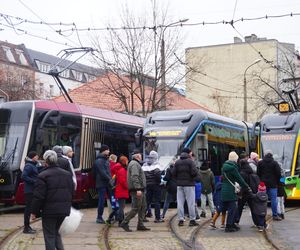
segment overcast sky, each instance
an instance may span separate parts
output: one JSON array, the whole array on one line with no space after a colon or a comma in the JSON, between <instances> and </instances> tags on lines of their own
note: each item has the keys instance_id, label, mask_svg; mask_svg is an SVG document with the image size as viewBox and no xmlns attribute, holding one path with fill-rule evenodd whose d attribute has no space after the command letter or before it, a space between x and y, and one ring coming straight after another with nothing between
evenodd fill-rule
<instances>
[{"instance_id":1,"label":"overcast sky","mask_svg":"<svg viewBox=\"0 0 300 250\"><path fill-rule=\"evenodd\" d=\"M145 15L149 7L150 0L87 0L83 1L77 0L53 0L49 1L41 0L0 0L0 13L9 15L34 21L75 23L77 28L95 28L106 27L108 23L113 23L116 27L120 26L120 17L121 7L126 3L130 9L141 15ZM204 21L207 22L214 22L222 20L230 21L232 19L260 17L266 15L278 15L290 13L300 13L300 0L294 0L182 0L156 0L158 5L168 6L168 18L171 22L175 22L181 19L190 19L184 24L190 24ZM183 49L189 47L212 45L228 43L232 43L234 36L245 36L253 33L260 37L276 39L281 42L295 43L297 49L300 49L300 31L299 26L300 20L300 16L294 16L281 18L239 22L235 24L236 31L228 24L188 26L180 28L184 34L185 38L183 45ZM23 43L29 48L56 55L61 49L67 48L66 46L58 44L45 40L46 37L59 43L67 43L73 46L78 46L78 35L84 46L90 46L88 36L91 33L86 31L72 34L64 33L67 36L61 36L56 33L54 26L40 25L31 25L24 23L17 25L21 20L0 16L0 40L6 41L17 44ZM42 38L35 38L25 34L16 28L29 32L28 33ZM68 27L62 26L62 30L73 26ZM11 28L12 24L16 29Z\"/></svg>"}]
</instances>

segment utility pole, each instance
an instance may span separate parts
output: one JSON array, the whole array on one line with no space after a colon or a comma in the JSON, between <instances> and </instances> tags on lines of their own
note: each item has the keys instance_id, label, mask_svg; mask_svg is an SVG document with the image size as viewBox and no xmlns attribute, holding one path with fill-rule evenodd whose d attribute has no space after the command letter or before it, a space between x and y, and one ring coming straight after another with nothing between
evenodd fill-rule
<instances>
[{"instance_id":1,"label":"utility pole","mask_svg":"<svg viewBox=\"0 0 300 250\"><path fill-rule=\"evenodd\" d=\"M244 108L243 112L244 116L244 121L247 121L248 119L247 115L248 111L247 106L247 88L246 73L249 68L258 63L262 60L260 59L258 59L256 60L245 69L244 74L243 90L244 96Z\"/></svg>"},{"instance_id":2,"label":"utility pole","mask_svg":"<svg viewBox=\"0 0 300 250\"><path fill-rule=\"evenodd\" d=\"M161 97L161 108L162 110L166 110L166 92L167 94L166 87L167 89L166 80L166 76L165 78L166 71L165 52L165 46L164 33L167 28L177 24L186 22L190 19L184 19L176 22L171 23L165 26L164 27L162 31L161 46L161 91L160 89Z\"/></svg>"}]
</instances>

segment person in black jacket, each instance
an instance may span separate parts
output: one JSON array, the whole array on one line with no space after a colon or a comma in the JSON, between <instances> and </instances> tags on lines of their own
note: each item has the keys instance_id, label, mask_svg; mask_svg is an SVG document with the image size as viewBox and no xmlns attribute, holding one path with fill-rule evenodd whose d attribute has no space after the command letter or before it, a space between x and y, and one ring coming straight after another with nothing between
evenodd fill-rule
<instances>
[{"instance_id":1,"label":"person in black jacket","mask_svg":"<svg viewBox=\"0 0 300 250\"><path fill-rule=\"evenodd\" d=\"M37 180L38 172L38 159L39 157L37 153L31 150L25 160L25 165L22 174L22 178L24 182L24 188L25 202L26 206L24 212L24 228L23 233L28 234L32 234L36 232L36 230L33 230L30 226L31 202L32 204L33 195L34 185Z\"/></svg>"},{"instance_id":2,"label":"person in black jacket","mask_svg":"<svg viewBox=\"0 0 300 250\"><path fill-rule=\"evenodd\" d=\"M73 175L73 173L68 159L66 159L63 155L63 150L61 146L55 145L57 146L55 146L51 149L56 152L57 156L57 165L61 168L69 172Z\"/></svg>"},{"instance_id":3,"label":"person in black jacket","mask_svg":"<svg viewBox=\"0 0 300 250\"><path fill-rule=\"evenodd\" d=\"M188 148L184 148L180 156L180 159L175 162L175 165L172 171L172 175L173 175L177 183L177 207L179 222L179 226L184 226L184 204L185 200L187 201L189 213L190 223L189 221L189 226L198 226L199 224L195 221L196 217L195 210L195 179L197 175L197 169L195 163L192 159L192 151Z\"/></svg>"},{"instance_id":4,"label":"person in black jacket","mask_svg":"<svg viewBox=\"0 0 300 250\"><path fill-rule=\"evenodd\" d=\"M257 170L257 174L260 178L261 181L265 183L268 197L271 199L271 204L273 220L275 220L279 221L282 219L278 216L277 209L277 192L278 184L280 180L281 176L281 170L279 165L273 158L273 154L271 150L266 150L265 153L263 160L259 161L258 164Z\"/></svg>"},{"instance_id":5,"label":"person in black jacket","mask_svg":"<svg viewBox=\"0 0 300 250\"><path fill-rule=\"evenodd\" d=\"M160 213L161 191L161 185L160 187L161 179L161 167L158 161L158 154L157 152L152 150L146 160L146 163L142 165L142 170L144 171L146 179L146 189L147 211L151 211L151 203L153 202L155 206L155 218L154 222L157 223L164 222L164 220L160 217Z\"/></svg>"},{"instance_id":6,"label":"person in black jacket","mask_svg":"<svg viewBox=\"0 0 300 250\"><path fill-rule=\"evenodd\" d=\"M257 189L258 183L256 187L251 187L251 179L256 177L259 179L256 174L255 174L248 161L248 157L247 155L243 155L241 154L239 163L240 165L239 172L242 177L247 184L248 184L251 189L252 192L255 193L257 192ZM253 214L253 207L252 200L249 194L248 190L243 189L245 190L242 190L241 197L239 197L238 202L238 209L236 213L235 219L235 223L239 223L245 204L248 203L251 213L252 218L254 225L257 225L256 217Z\"/></svg>"},{"instance_id":7,"label":"person in black jacket","mask_svg":"<svg viewBox=\"0 0 300 250\"><path fill-rule=\"evenodd\" d=\"M163 207L163 212L161 216L161 217L163 220L171 202L175 202L176 201L177 191L177 186L176 181L172 175L172 171L174 167L174 162L172 162L169 167L168 169L167 167L166 173L163 179L163 180L167 182L166 185L166 195Z\"/></svg>"},{"instance_id":8,"label":"person in black jacket","mask_svg":"<svg viewBox=\"0 0 300 250\"><path fill-rule=\"evenodd\" d=\"M100 153L96 159L93 167L94 175L96 182L96 188L98 192L99 196L98 203L98 211L97 216L96 223L105 224L105 219L104 221L103 216L105 201L105 196L107 193L109 198L110 196L110 187L112 180L109 161L109 155L110 151L108 146L104 144L100 147Z\"/></svg>"},{"instance_id":9,"label":"person in black jacket","mask_svg":"<svg viewBox=\"0 0 300 250\"><path fill-rule=\"evenodd\" d=\"M47 150L44 154L43 157L46 163L45 169L38 175L34 190L32 204L32 211L31 215L33 220L41 213L44 238L46 250L64 249L61 237L59 230L62 223L66 216L69 216L72 202L72 196L74 188L74 184L72 179L72 175L67 171L62 169L57 166L57 155L55 151L51 150Z\"/></svg>"}]
</instances>

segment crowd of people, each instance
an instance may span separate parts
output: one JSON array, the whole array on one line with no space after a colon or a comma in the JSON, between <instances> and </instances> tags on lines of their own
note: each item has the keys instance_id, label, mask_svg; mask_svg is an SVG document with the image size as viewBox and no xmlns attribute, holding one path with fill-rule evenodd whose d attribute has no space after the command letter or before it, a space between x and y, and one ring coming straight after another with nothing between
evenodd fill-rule
<instances>
[{"instance_id":1,"label":"crowd of people","mask_svg":"<svg viewBox=\"0 0 300 250\"><path fill-rule=\"evenodd\" d=\"M259 160L257 154L253 152L249 156L244 153L238 155L235 151L230 152L221 169L221 176L216 179L207 161L202 162L201 168L197 168L192 150L188 148L183 149L178 159L174 158L167 169L163 169L159 162L159 154L152 150L143 162L140 150L134 150L130 160L124 155L116 156L110 152L109 146L102 144L92 169L96 188L99 196L98 201L96 223L103 224L110 224L117 222L119 227L128 232L132 231L129 226L129 222L137 215L139 219L135 228L139 231L147 231L151 229L145 225L153 215L152 208L154 206L154 223L163 223L171 202L177 202L178 226L182 227L187 219L189 227L198 226L199 217L207 217L206 206L208 202L211 218L210 229L217 229L217 219L221 215L221 228L225 228L225 232L235 232L240 230L239 224L245 204L249 206L253 222L259 231L264 231L268 226L266 222L267 205L268 197L271 201L272 214L273 220L279 221L284 219L284 185L283 181L284 172L270 150L266 151L263 159ZM62 242L59 229L65 217L69 215L72 201L72 196L77 185L75 172L71 160L74 154L72 148L68 146L56 146L51 150L47 150L43 156L45 167L40 167L38 161L39 157L36 152L29 152L22 175L26 204L24 215L24 233L31 234L36 232L30 225L30 216L34 218L41 216L46 249L63 249ZM124 214L125 204L129 197L131 198L131 208L128 213ZM109 216L104 220L104 208L107 200ZM166 193L163 208L161 214L161 205L163 189ZM198 200L201 200L200 214L198 208Z\"/></svg>"}]
</instances>

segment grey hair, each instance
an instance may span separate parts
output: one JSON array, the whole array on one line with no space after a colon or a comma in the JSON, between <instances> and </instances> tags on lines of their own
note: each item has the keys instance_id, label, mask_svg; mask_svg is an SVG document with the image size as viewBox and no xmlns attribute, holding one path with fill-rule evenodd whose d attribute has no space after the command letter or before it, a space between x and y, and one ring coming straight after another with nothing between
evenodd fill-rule
<instances>
[{"instance_id":1,"label":"grey hair","mask_svg":"<svg viewBox=\"0 0 300 250\"><path fill-rule=\"evenodd\" d=\"M51 149L54 151L57 153L58 153L62 154L63 152L62 146L56 145Z\"/></svg>"},{"instance_id":2,"label":"grey hair","mask_svg":"<svg viewBox=\"0 0 300 250\"><path fill-rule=\"evenodd\" d=\"M68 146L63 146L62 149L64 155L66 155L70 152L73 151L72 147Z\"/></svg>"},{"instance_id":3,"label":"grey hair","mask_svg":"<svg viewBox=\"0 0 300 250\"><path fill-rule=\"evenodd\" d=\"M57 153L55 151L51 150L48 150L44 153L43 158L46 162L46 163L51 164L53 164L57 162Z\"/></svg>"}]
</instances>

